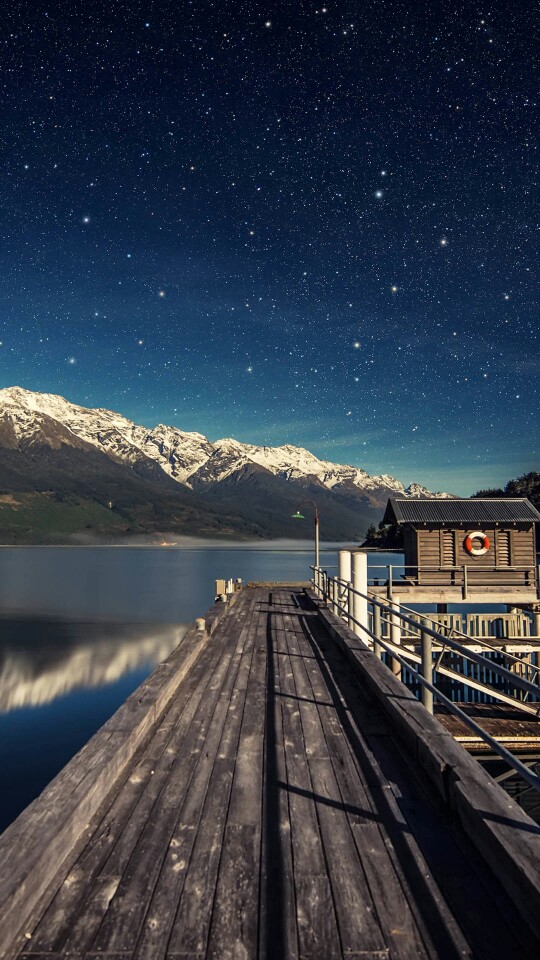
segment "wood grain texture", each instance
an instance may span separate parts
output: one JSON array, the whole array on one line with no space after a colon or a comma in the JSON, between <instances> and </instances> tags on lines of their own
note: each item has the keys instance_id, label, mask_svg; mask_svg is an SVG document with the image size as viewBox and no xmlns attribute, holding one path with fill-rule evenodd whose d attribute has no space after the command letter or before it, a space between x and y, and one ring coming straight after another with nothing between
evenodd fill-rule
<instances>
[{"instance_id":1,"label":"wood grain texture","mask_svg":"<svg viewBox=\"0 0 540 960\"><path fill-rule=\"evenodd\" d=\"M486 790L484 773L338 618L320 610L300 588L273 586L241 590L233 606L213 620L213 631L160 715L152 702L171 681L171 668L160 669L124 710L121 729L104 728L98 750L93 744L87 771L66 769L64 783L83 794L85 776L93 776L113 748L121 752L125 733L147 711L150 731L133 754L104 807L85 832L71 862L24 937L8 940L0 930L0 957L21 960L259 960L455 960L459 958L537 958L540 939L532 932L534 903L519 914L515 899L527 899L539 840L531 821L508 806L501 816L500 788ZM57 782L52 795L64 805L63 791ZM506 889L496 878L497 866L504 871Z\"/></svg>"}]
</instances>

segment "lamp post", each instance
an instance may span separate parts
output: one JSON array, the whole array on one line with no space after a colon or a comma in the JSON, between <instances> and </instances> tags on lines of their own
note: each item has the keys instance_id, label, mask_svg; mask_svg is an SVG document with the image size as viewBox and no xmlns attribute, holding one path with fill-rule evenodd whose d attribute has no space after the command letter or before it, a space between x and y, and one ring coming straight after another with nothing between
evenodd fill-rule
<instances>
[{"instance_id":1,"label":"lamp post","mask_svg":"<svg viewBox=\"0 0 540 960\"><path fill-rule=\"evenodd\" d=\"M315 523L315 567L319 569L319 518L317 504L311 500L302 500L299 505L296 512L291 516L295 519L305 519L304 515L300 513L300 507L304 504L309 504L313 506L315 515L314 519Z\"/></svg>"}]
</instances>

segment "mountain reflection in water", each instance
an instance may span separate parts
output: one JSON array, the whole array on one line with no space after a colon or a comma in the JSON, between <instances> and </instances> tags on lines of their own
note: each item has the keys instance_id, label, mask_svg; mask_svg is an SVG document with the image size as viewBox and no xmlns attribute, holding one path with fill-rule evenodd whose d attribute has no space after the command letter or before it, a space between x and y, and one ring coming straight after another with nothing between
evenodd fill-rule
<instances>
[{"instance_id":1,"label":"mountain reflection in water","mask_svg":"<svg viewBox=\"0 0 540 960\"><path fill-rule=\"evenodd\" d=\"M110 624L51 619L0 619L0 713L6 713L17 708L41 706L78 689L98 688L116 682L125 674L143 667L150 668L165 659L181 640L186 630L185 626Z\"/></svg>"}]
</instances>

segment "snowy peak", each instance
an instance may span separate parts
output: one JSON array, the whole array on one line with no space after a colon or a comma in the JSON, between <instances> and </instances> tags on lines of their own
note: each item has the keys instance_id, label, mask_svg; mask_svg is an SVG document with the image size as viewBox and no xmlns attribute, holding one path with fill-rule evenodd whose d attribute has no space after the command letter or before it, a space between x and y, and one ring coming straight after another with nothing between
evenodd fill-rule
<instances>
[{"instance_id":1,"label":"snowy peak","mask_svg":"<svg viewBox=\"0 0 540 960\"><path fill-rule=\"evenodd\" d=\"M0 444L5 447L36 442L56 446L63 444L80 446L91 445L115 460L134 465L151 462L179 483L201 492L216 485L247 467L254 465L287 482L313 482L338 496L349 496L351 492L369 497L386 497L392 493L413 497L434 496L444 498L451 495L444 493L432 493L419 484L413 483L407 488L398 480L389 475L371 476L362 468L321 460L306 449L287 444L277 447L251 445L228 437L211 443L204 435L161 424L151 428L140 426L116 412L105 409L92 409L73 404L60 396L29 391L19 387L0 389Z\"/></svg>"}]
</instances>

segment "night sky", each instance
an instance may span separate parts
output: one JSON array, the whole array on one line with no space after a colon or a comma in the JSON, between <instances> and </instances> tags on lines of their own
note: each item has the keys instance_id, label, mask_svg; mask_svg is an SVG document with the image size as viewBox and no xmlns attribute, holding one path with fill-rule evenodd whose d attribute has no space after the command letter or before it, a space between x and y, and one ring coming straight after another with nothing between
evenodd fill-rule
<instances>
[{"instance_id":1,"label":"night sky","mask_svg":"<svg viewBox=\"0 0 540 960\"><path fill-rule=\"evenodd\" d=\"M538 66L539 34L530 3L292 2L113 2L13 3L2 11L0 72L1 252L0 261L0 384L62 394L75 403L108 407L148 426L161 422L217 437L230 436L259 444L298 443L323 457L464 495L538 467Z\"/></svg>"}]
</instances>

